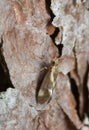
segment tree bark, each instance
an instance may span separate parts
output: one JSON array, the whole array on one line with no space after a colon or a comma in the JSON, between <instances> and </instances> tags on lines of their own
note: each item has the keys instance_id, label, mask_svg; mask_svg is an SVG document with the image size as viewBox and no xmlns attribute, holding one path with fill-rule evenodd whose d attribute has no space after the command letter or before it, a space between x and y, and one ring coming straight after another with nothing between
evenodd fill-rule
<instances>
[{"instance_id":1,"label":"tree bark","mask_svg":"<svg viewBox=\"0 0 89 130\"><path fill-rule=\"evenodd\" d=\"M84 126L85 119L89 117L89 53L89 2L85 0L86 1L76 0L20 0L0 0L0 35L1 39L0 50L0 130L61 130L74 130L88 128L88 125Z\"/></svg>"}]
</instances>

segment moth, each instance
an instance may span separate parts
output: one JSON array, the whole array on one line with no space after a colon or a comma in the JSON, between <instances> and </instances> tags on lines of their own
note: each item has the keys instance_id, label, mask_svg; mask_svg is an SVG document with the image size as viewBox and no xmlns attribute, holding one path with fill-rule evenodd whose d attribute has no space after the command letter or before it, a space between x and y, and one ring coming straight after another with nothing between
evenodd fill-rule
<instances>
[{"instance_id":1,"label":"moth","mask_svg":"<svg viewBox=\"0 0 89 130\"><path fill-rule=\"evenodd\" d=\"M68 74L69 72L75 68L75 61L73 57L69 56L61 56L63 57L53 59L53 60L50 65L49 64L48 70L45 76L44 77L44 78L40 86L38 91L37 92L36 99L38 103L42 104L49 101L51 99L53 92L54 87L56 86L56 82L57 76L60 72L61 73L64 75Z\"/></svg>"},{"instance_id":2,"label":"moth","mask_svg":"<svg viewBox=\"0 0 89 130\"><path fill-rule=\"evenodd\" d=\"M53 92L53 90L55 86L57 74L56 68L57 70L56 62L54 61L53 60L49 68L48 69L48 70L44 78L42 83L41 84L40 88L37 95L37 102L40 104L44 104L45 102L49 102L52 96Z\"/></svg>"}]
</instances>

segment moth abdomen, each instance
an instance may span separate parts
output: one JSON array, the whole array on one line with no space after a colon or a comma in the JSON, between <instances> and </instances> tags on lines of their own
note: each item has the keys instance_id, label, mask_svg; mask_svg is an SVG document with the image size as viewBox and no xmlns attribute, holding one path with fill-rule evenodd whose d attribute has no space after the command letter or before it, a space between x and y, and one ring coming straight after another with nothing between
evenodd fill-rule
<instances>
[{"instance_id":1,"label":"moth abdomen","mask_svg":"<svg viewBox=\"0 0 89 130\"><path fill-rule=\"evenodd\" d=\"M45 90L40 90L38 94L38 103L43 104L46 102L49 102L50 98L51 100L52 94L52 90L50 89L51 90L47 89L44 91Z\"/></svg>"}]
</instances>

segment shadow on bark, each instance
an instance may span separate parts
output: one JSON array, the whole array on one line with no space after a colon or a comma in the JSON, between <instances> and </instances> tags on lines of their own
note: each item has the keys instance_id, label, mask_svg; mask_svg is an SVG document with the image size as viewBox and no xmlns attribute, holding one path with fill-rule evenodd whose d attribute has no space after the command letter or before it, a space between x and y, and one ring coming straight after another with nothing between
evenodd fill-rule
<instances>
[{"instance_id":1,"label":"shadow on bark","mask_svg":"<svg viewBox=\"0 0 89 130\"><path fill-rule=\"evenodd\" d=\"M9 88L14 88L14 87L10 79L10 76L9 71L7 65L5 61L5 59L3 55L3 47L2 49L3 43L3 38L1 38L0 49L0 92L6 91L8 87Z\"/></svg>"}]
</instances>

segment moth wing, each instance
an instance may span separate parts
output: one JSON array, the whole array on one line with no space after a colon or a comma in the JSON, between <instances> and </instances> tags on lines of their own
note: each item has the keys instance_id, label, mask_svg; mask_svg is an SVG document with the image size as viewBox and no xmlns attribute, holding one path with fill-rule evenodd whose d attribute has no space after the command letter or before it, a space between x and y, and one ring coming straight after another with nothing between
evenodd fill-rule
<instances>
[{"instance_id":1,"label":"moth wing","mask_svg":"<svg viewBox=\"0 0 89 130\"><path fill-rule=\"evenodd\" d=\"M50 79L50 75L51 71L50 69L45 76L40 88L38 94L37 99L38 103L43 104L46 102L47 102L51 99L52 95L53 88L53 84Z\"/></svg>"}]
</instances>

